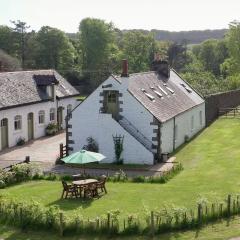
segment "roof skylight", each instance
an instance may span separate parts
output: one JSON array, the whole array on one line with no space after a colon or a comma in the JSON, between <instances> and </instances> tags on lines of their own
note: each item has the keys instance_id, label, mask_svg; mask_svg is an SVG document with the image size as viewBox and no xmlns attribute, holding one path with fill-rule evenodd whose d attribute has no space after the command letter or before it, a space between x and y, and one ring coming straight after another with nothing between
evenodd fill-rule
<instances>
[{"instance_id":1,"label":"roof skylight","mask_svg":"<svg viewBox=\"0 0 240 240\"><path fill-rule=\"evenodd\" d=\"M166 90L167 89L173 94L174 94L174 90L173 90L170 88L166 86Z\"/></svg>"},{"instance_id":2,"label":"roof skylight","mask_svg":"<svg viewBox=\"0 0 240 240\"><path fill-rule=\"evenodd\" d=\"M180 83L181 86L185 88L188 93L192 93L192 90L185 85L184 83Z\"/></svg>"},{"instance_id":3,"label":"roof skylight","mask_svg":"<svg viewBox=\"0 0 240 240\"><path fill-rule=\"evenodd\" d=\"M154 101L155 99L155 97L148 93L147 92L143 87L141 90L151 101Z\"/></svg>"},{"instance_id":4,"label":"roof skylight","mask_svg":"<svg viewBox=\"0 0 240 240\"><path fill-rule=\"evenodd\" d=\"M169 95L168 94L163 88L158 85L158 87L165 95Z\"/></svg>"}]
</instances>

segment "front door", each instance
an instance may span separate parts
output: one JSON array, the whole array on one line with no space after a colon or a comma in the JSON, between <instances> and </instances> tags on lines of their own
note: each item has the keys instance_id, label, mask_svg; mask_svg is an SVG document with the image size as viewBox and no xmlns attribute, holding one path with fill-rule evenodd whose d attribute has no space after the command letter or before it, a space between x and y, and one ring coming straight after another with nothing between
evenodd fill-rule
<instances>
[{"instance_id":1,"label":"front door","mask_svg":"<svg viewBox=\"0 0 240 240\"><path fill-rule=\"evenodd\" d=\"M28 141L32 140L33 138L34 140L34 122L33 113L29 113L28 116Z\"/></svg>"},{"instance_id":2,"label":"front door","mask_svg":"<svg viewBox=\"0 0 240 240\"><path fill-rule=\"evenodd\" d=\"M58 129L61 130L62 129L63 119L63 107L58 107L57 112L57 117Z\"/></svg>"},{"instance_id":3,"label":"front door","mask_svg":"<svg viewBox=\"0 0 240 240\"><path fill-rule=\"evenodd\" d=\"M9 119L5 118L1 120L1 148L2 150L8 147L8 120Z\"/></svg>"},{"instance_id":4,"label":"front door","mask_svg":"<svg viewBox=\"0 0 240 240\"><path fill-rule=\"evenodd\" d=\"M113 118L118 119L119 111L118 93L117 91L107 91L105 94L105 96L106 112L112 114Z\"/></svg>"}]
</instances>

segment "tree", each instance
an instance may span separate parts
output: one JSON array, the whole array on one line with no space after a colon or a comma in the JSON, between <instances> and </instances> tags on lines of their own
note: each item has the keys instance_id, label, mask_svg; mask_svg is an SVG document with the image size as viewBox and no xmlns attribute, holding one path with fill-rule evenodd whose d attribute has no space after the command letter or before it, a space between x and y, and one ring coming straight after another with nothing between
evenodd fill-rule
<instances>
[{"instance_id":1,"label":"tree","mask_svg":"<svg viewBox=\"0 0 240 240\"><path fill-rule=\"evenodd\" d=\"M14 71L21 70L21 65L17 58L12 57L6 53L4 51L0 50L0 72L3 71Z\"/></svg>"},{"instance_id":2,"label":"tree","mask_svg":"<svg viewBox=\"0 0 240 240\"><path fill-rule=\"evenodd\" d=\"M221 70L220 66L225 60L228 56L228 53L225 41L221 40L210 39L205 41L201 44L193 48L193 52L201 62L203 66L206 71L211 72L216 76L218 76L221 74Z\"/></svg>"},{"instance_id":3,"label":"tree","mask_svg":"<svg viewBox=\"0 0 240 240\"><path fill-rule=\"evenodd\" d=\"M118 49L115 43L115 34L114 27L112 23L107 23L103 20L92 18L86 18L81 21L79 27L80 44L81 48L82 58L82 66L85 78L86 78L90 81L90 85L94 88L102 81L108 76L114 66L113 63L115 63L118 56Z\"/></svg>"},{"instance_id":4,"label":"tree","mask_svg":"<svg viewBox=\"0 0 240 240\"><path fill-rule=\"evenodd\" d=\"M229 30L226 36L226 42L229 53L229 57L222 65L222 69L225 74L233 76L234 75L238 75L240 72L240 22L236 21L229 23Z\"/></svg>"},{"instance_id":5,"label":"tree","mask_svg":"<svg viewBox=\"0 0 240 240\"><path fill-rule=\"evenodd\" d=\"M14 24L15 28L13 29L16 34L16 37L19 43L19 54L21 57L21 61L22 67L24 70L25 62L25 55L26 41L27 29L31 27L26 25L28 24L19 20L15 21L10 21Z\"/></svg>"},{"instance_id":6,"label":"tree","mask_svg":"<svg viewBox=\"0 0 240 240\"><path fill-rule=\"evenodd\" d=\"M167 54L168 54L168 58L170 66L174 68L175 70L180 72L180 71L184 69L185 65L188 63L188 59L187 50L186 44L172 43L169 47Z\"/></svg>"},{"instance_id":7,"label":"tree","mask_svg":"<svg viewBox=\"0 0 240 240\"><path fill-rule=\"evenodd\" d=\"M129 63L129 71L131 72L135 72L148 71L150 68L150 63L153 61L154 55L158 48L157 47L153 34L146 34L140 31L130 31L126 33L125 33L123 37L123 41L122 45L123 49L123 54L124 58L127 58Z\"/></svg>"},{"instance_id":8,"label":"tree","mask_svg":"<svg viewBox=\"0 0 240 240\"><path fill-rule=\"evenodd\" d=\"M74 67L75 50L72 44L69 39L65 34L65 33L55 28L52 28L48 26L43 26L39 31L36 36L35 42L37 42L36 47L35 56L36 66L39 68L52 68L58 70L63 74L66 72L71 71Z\"/></svg>"},{"instance_id":9,"label":"tree","mask_svg":"<svg viewBox=\"0 0 240 240\"><path fill-rule=\"evenodd\" d=\"M10 27L6 26L0 25L0 48L8 54L15 55L16 47L13 40L13 31Z\"/></svg>"}]
</instances>

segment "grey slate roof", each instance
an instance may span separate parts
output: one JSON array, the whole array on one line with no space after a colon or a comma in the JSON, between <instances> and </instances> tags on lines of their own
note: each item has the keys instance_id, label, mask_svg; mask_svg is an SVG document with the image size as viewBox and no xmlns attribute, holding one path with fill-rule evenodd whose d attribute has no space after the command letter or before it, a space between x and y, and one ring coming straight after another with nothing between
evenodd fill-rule
<instances>
[{"instance_id":1,"label":"grey slate roof","mask_svg":"<svg viewBox=\"0 0 240 240\"><path fill-rule=\"evenodd\" d=\"M128 91L150 112L153 116L161 122L165 122L170 119L194 107L203 103L204 99L195 91L173 70L171 70L169 79L163 76L154 71L143 73L130 74L129 79ZM150 88L153 88L164 97L161 97L155 92ZM119 81L124 81L124 79L117 77ZM150 100L152 96L155 100ZM171 94L171 90L175 92ZM167 95L164 93L166 91ZM145 90L145 93L142 91ZM149 94L150 96L145 95Z\"/></svg>"},{"instance_id":2,"label":"grey slate roof","mask_svg":"<svg viewBox=\"0 0 240 240\"><path fill-rule=\"evenodd\" d=\"M58 83L56 86L56 96L60 98L63 97L69 97L80 93L72 86L59 74L54 70L36 70L34 71L28 71L8 72L4 72L0 73L0 109L10 107L37 102L46 101L51 100L47 95L38 85L36 80L36 76L42 76L44 75L49 76L49 79L56 79Z\"/></svg>"}]
</instances>

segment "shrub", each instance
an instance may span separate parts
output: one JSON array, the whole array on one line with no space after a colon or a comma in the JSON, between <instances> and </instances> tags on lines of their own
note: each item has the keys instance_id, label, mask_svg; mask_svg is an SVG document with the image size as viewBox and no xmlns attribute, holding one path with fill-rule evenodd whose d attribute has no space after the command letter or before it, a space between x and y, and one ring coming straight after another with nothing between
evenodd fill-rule
<instances>
[{"instance_id":1,"label":"shrub","mask_svg":"<svg viewBox=\"0 0 240 240\"><path fill-rule=\"evenodd\" d=\"M83 148L84 149L88 151L97 152L99 152L99 147L97 141L92 137L88 137L87 140L87 145L84 145Z\"/></svg>"},{"instance_id":2,"label":"shrub","mask_svg":"<svg viewBox=\"0 0 240 240\"><path fill-rule=\"evenodd\" d=\"M21 137L19 137L17 141L17 146L21 146L25 144L25 138Z\"/></svg>"},{"instance_id":3,"label":"shrub","mask_svg":"<svg viewBox=\"0 0 240 240\"><path fill-rule=\"evenodd\" d=\"M21 163L23 164L18 164L13 166L12 169L12 173L13 171L16 181L16 182L20 182L28 180L30 180L35 174L39 173L39 169L36 164L30 163Z\"/></svg>"},{"instance_id":4,"label":"shrub","mask_svg":"<svg viewBox=\"0 0 240 240\"><path fill-rule=\"evenodd\" d=\"M46 128L46 135L50 136L55 135L58 131L58 125L55 123L49 123Z\"/></svg>"}]
</instances>

